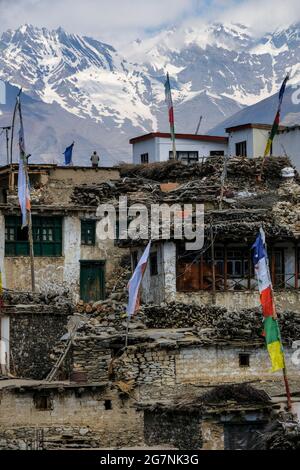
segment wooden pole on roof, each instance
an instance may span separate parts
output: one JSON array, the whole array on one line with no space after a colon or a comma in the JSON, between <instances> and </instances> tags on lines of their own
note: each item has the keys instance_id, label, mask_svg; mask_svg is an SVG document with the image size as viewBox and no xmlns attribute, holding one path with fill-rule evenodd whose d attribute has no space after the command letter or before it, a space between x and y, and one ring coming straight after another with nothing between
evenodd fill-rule
<instances>
[{"instance_id":1,"label":"wooden pole on roof","mask_svg":"<svg viewBox=\"0 0 300 470\"><path fill-rule=\"evenodd\" d=\"M219 210L222 210L224 193L225 183L227 175L227 156L228 155L224 156L224 164L222 173L221 178L221 187L219 203Z\"/></svg>"},{"instance_id":2,"label":"wooden pole on roof","mask_svg":"<svg viewBox=\"0 0 300 470\"><path fill-rule=\"evenodd\" d=\"M212 273L212 302L214 306L216 302L216 288L215 269L215 262L214 243L214 238L212 222L210 224L210 233L211 249L211 253Z\"/></svg>"},{"instance_id":3,"label":"wooden pole on roof","mask_svg":"<svg viewBox=\"0 0 300 470\"><path fill-rule=\"evenodd\" d=\"M31 284L32 292L35 292L35 280L34 257L33 237L32 226L32 220L31 207L27 211L28 234L29 248L30 259L31 279ZM23 124L23 120L21 108L20 97L22 90L21 89L17 97L17 105L19 112L19 116L21 129L24 129ZM28 163L27 159L26 154L23 162L26 180L26 184L27 188L30 188L29 180L28 167Z\"/></svg>"},{"instance_id":4,"label":"wooden pole on roof","mask_svg":"<svg viewBox=\"0 0 300 470\"><path fill-rule=\"evenodd\" d=\"M20 95L22 91L22 89L20 89L18 93L14 109L13 115L11 128L10 157L10 166L9 183L9 187L10 191L14 191L14 183L13 164L13 144L14 136L15 120L18 107L18 98Z\"/></svg>"}]
</instances>

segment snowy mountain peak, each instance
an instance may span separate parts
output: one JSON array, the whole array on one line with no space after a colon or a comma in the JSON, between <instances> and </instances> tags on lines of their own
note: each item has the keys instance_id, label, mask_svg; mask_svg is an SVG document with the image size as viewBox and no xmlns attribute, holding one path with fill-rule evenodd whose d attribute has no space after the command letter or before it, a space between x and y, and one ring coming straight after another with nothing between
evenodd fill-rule
<instances>
[{"instance_id":1,"label":"snowy mountain peak","mask_svg":"<svg viewBox=\"0 0 300 470\"><path fill-rule=\"evenodd\" d=\"M86 137L87 141L96 140L102 135L106 146L120 145L118 150L128 155L129 149L127 145L129 137L144 132L168 129L166 107L164 99L164 81L167 70L171 77L177 131L193 133L201 113L203 117L201 131L205 132L242 108L269 96L277 91L287 71L292 72L294 83L300 76L300 25L296 24L259 37L255 36L248 27L240 24L224 24L218 23L206 25L200 23L159 32L150 37L136 40L117 51L114 47L92 38L68 33L62 28L51 30L26 24L2 34L0 41L0 78L15 85L21 86L28 95L41 103L50 105L64 112L89 134L96 124L96 138ZM52 135L56 136L61 131L51 128ZM60 139L53 137L51 146ZM69 136L75 140L84 137Z\"/></svg>"}]
</instances>

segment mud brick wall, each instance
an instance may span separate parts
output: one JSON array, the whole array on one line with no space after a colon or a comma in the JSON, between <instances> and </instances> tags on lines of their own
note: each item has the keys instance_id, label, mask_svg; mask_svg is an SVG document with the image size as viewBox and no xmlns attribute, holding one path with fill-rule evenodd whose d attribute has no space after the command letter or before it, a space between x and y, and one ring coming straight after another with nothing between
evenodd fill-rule
<instances>
[{"instance_id":1,"label":"mud brick wall","mask_svg":"<svg viewBox=\"0 0 300 470\"><path fill-rule=\"evenodd\" d=\"M161 444L168 444L180 449L189 449L194 450L202 448L201 423L201 419L200 415L197 411L193 412L181 411L168 411L160 410L150 411L146 410L144 414L144 429L145 443L151 446Z\"/></svg>"},{"instance_id":2,"label":"mud brick wall","mask_svg":"<svg viewBox=\"0 0 300 470\"><path fill-rule=\"evenodd\" d=\"M48 308L44 306L28 306L27 311L18 312L10 315L10 370L19 377L37 379L45 378L47 374L51 369L53 365L50 356L54 346L65 333L68 320L69 313L61 310Z\"/></svg>"},{"instance_id":3,"label":"mud brick wall","mask_svg":"<svg viewBox=\"0 0 300 470\"><path fill-rule=\"evenodd\" d=\"M59 390L55 389L50 390L28 390L20 392L16 390L2 390L0 395L0 449L10 449L43 448L50 449L59 448L63 449L88 448L115 448L127 446L137 446L143 444L144 434L144 428L143 411L137 411L127 399L121 399L115 390L98 389L93 391L87 388L83 390L78 387L70 389ZM37 409L35 398L37 393L43 394L50 393L51 401L50 409Z\"/></svg>"}]
</instances>

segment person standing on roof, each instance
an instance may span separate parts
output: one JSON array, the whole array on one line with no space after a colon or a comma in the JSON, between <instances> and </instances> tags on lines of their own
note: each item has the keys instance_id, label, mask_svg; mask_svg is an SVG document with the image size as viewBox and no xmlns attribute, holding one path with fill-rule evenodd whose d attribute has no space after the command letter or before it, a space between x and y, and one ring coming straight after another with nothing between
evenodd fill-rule
<instances>
[{"instance_id":1,"label":"person standing on roof","mask_svg":"<svg viewBox=\"0 0 300 470\"><path fill-rule=\"evenodd\" d=\"M99 157L96 151L94 151L90 159L92 163L92 167L96 168L97 166L98 168L100 158Z\"/></svg>"}]
</instances>

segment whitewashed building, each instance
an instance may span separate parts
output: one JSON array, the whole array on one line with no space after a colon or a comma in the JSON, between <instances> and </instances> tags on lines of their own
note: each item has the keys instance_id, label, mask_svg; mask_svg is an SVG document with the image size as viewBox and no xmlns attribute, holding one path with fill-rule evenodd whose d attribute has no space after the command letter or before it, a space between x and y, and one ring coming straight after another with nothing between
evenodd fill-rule
<instances>
[{"instance_id":1,"label":"whitewashed building","mask_svg":"<svg viewBox=\"0 0 300 470\"><path fill-rule=\"evenodd\" d=\"M299 171L300 167L300 125L294 125L296 126L285 127L280 129L278 134L274 140L273 145L273 155L285 155L289 156L292 162Z\"/></svg>"},{"instance_id":2,"label":"whitewashed building","mask_svg":"<svg viewBox=\"0 0 300 470\"><path fill-rule=\"evenodd\" d=\"M199 161L204 157L220 155L237 156L243 156L251 158L259 157L263 155L272 126L267 124L255 123L247 123L226 128L227 136L196 135L190 134L176 134L176 146L178 159L186 163L193 163ZM169 133L154 132L133 138L130 141L133 147L133 164L142 164L167 161L172 155L172 141ZM272 155L277 156L288 156L295 167L300 171L300 125L290 126L280 126L278 132L273 141L272 150Z\"/></svg>"},{"instance_id":3,"label":"whitewashed building","mask_svg":"<svg viewBox=\"0 0 300 470\"><path fill-rule=\"evenodd\" d=\"M228 155L233 156L258 157L263 155L272 126L271 125L254 123L249 123L226 128L226 132L228 133Z\"/></svg>"},{"instance_id":4,"label":"whitewashed building","mask_svg":"<svg viewBox=\"0 0 300 470\"><path fill-rule=\"evenodd\" d=\"M221 136L199 135L187 134L176 134L176 147L178 159L187 163L191 163L196 162L203 157L219 155L225 155L227 151L228 143L227 137ZM135 137L129 141L133 146L133 164L141 164L167 161L172 155L172 143L170 133L155 132Z\"/></svg>"}]
</instances>

